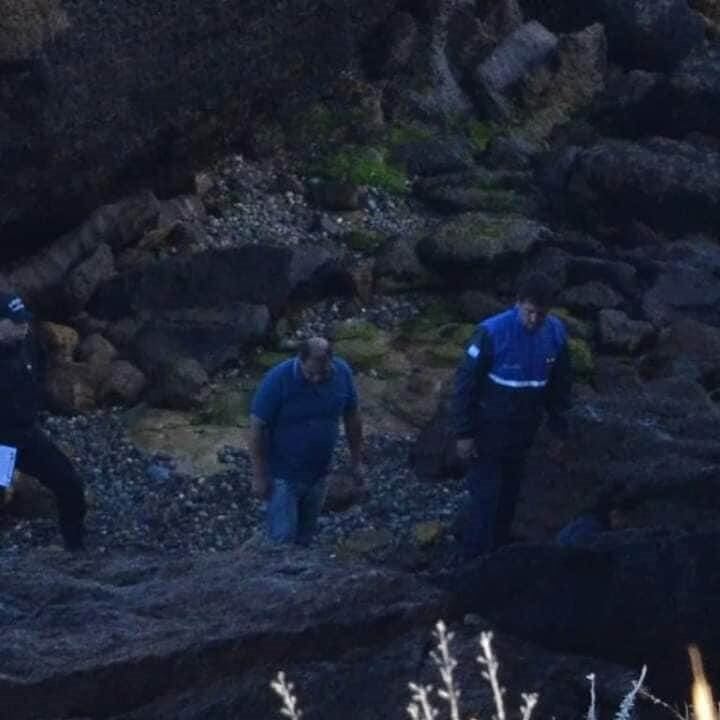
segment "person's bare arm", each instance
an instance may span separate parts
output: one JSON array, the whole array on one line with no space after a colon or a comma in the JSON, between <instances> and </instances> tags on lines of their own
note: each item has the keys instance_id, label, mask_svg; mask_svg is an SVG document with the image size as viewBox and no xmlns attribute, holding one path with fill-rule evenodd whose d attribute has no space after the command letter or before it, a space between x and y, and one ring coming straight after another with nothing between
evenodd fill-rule
<instances>
[{"instance_id":1,"label":"person's bare arm","mask_svg":"<svg viewBox=\"0 0 720 720\"><path fill-rule=\"evenodd\" d=\"M269 476L267 441L267 424L255 415L250 415L250 427L249 448L252 466L252 490L255 495L260 498L265 498L269 495L271 487L271 480Z\"/></svg>"},{"instance_id":2,"label":"person's bare arm","mask_svg":"<svg viewBox=\"0 0 720 720\"><path fill-rule=\"evenodd\" d=\"M356 481L359 485L364 485L364 478L362 470L363 442L363 429L361 416L359 410L355 408L343 416L345 430L351 458L352 473Z\"/></svg>"}]
</instances>

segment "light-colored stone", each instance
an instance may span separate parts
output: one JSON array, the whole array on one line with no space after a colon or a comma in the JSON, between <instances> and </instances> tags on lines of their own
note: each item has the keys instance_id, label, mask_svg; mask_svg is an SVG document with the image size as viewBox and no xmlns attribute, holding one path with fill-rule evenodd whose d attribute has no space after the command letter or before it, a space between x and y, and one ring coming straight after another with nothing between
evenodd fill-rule
<instances>
[{"instance_id":1,"label":"light-colored stone","mask_svg":"<svg viewBox=\"0 0 720 720\"><path fill-rule=\"evenodd\" d=\"M47 374L46 387L49 410L59 413L72 413L89 411L95 408L96 400L93 369L86 363L80 363L64 360L51 364Z\"/></svg>"},{"instance_id":2,"label":"light-colored stone","mask_svg":"<svg viewBox=\"0 0 720 720\"><path fill-rule=\"evenodd\" d=\"M38 324L38 336L48 356L52 360L72 360L79 343L79 334L74 328L56 323L47 321L43 321Z\"/></svg>"},{"instance_id":3,"label":"light-colored stone","mask_svg":"<svg viewBox=\"0 0 720 720\"><path fill-rule=\"evenodd\" d=\"M147 379L144 374L127 360L117 360L111 363L108 376L101 389L100 394L103 401L116 402L131 405L138 401L147 385Z\"/></svg>"}]
</instances>

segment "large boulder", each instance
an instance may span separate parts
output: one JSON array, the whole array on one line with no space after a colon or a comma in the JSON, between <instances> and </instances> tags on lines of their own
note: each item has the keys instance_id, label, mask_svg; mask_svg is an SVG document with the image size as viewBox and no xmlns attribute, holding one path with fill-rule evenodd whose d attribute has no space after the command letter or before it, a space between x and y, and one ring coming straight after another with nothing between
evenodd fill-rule
<instances>
[{"instance_id":1,"label":"large boulder","mask_svg":"<svg viewBox=\"0 0 720 720\"><path fill-rule=\"evenodd\" d=\"M600 97L592 113L592 120L605 134L636 138L654 134L680 139L691 133L700 133L717 139L720 130L715 119L720 109L720 56L715 53L690 57L669 75L638 70L616 76L608 85L606 93Z\"/></svg>"},{"instance_id":2,"label":"large boulder","mask_svg":"<svg viewBox=\"0 0 720 720\"><path fill-rule=\"evenodd\" d=\"M57 313L59 303L64 304L66 310L76 311L84 305L100 283L108 279L113 269L113 253L138 241L146 231L156 225L160 211L160 203L151 193L141 193L113 204L100 207L80 226L64 235L40 252L24 261L8 275L8 282L34 309Z\"/></svg>"},{"instance_id":3,"label":"large boulder","mask_svg":"<svg viewBox=\"0 0 720 720\"><path fill-rule=\"evenodd\" d=\"M532 186L530 173L507 171L492 172L480 169L469 172L446 174L419 180L413 184L413 193L426 203L439 211L451 214L476 211L497 212L517 212L530 215L533 204L528 192Z\"/></svg>"},{"instance_id":4,"label":"large boulder","mask_svg":"<svg viewBox=\"0 0 720 720\"><path fill-rule=\"evenodd\" d=\"M429 232L418 244L417 251L420 260L429 268L444 275L471 275L480 269L487 270L500 268L516 262L531 252L535 247L552 239L552 233L545 225L518 215L499 215L479 213L465 213Z\"/></svg>"},{"instance_id":5,"label":"large boulder","mask_svg":"<svg viewBox=\"0 0 720 720\"><path fill-rule=\"evenodd\" d=\"M87 363L74 362L70 360L57 360L48 369L45 385L47 408L55 413L66 414L86 412L95 408L97 399L96 394L97 381L92 367Z\"/></svg>"},{"instance_id":6,"label":"large boulder","mask_svg":"<svg viewBox=\"0 0 720 720\"><path fill-rule=\"evenodd\" d=\"M598 329L599 333L599 342L603 347L612 351L620 352L633 353L649 344L655 336L655 329L649 322L633 320L624 313L617 310L608 309L599 311Z\"/></svg>"},{"instance_id":7,"label":"large boulder","mask_svg":"<svg viewBox=\"0 0 720 720\"><path fill-rule=\"evenodd\" d=\"M454 634L450 647L459 664L453 676L462 690L462 708L469 716L488 717L494 712L492 686L480 680L477 634L489 626L463 626L461 619L448 616L448 594L411 575L351 560L330 560L326 551L276 549L250 544L239 552L180 558L118 554L63 561L44 552L22 557L5 553L0 562L4 590L2 622L5 658L2 689L6 710L16 720L94 717L165 720L246 717L269 720L279 715L282 701L269 687L281 669L293 685L299 708L307 717L334 718L351 711L354 720L407 718L408 682L437 685L442 681L427 654L437 643L431 632L440 617ZM581 717L590 703L588 673L597 672L597 711L609 717L630 688L634 669L572 655L559 655L499 633L493 637L508 708L521 704L521 692L540 690L538 713L561 718ZM431 702L442 704L433 693Z\"/></svg>"},{"instance_id":8,"label":"large boulder","mask_svg":"<svg viewBox=\"0 0 720 720\"><path fill-rule=\"evenodd\" d=\"M690 9L687 0L602 0L602 15L607 28L610 57L624 67L666 71L671 70L694 50L701 48L704 43L704 25L700 16Z\"/></svg>"},{"instance_id":9,"label":"large boulder","mask_svg":"<svg viewBox=\"0 0 720 720\"><path fill-rule=\"evenodd\" d=\"M197 360L187 357L176 358L167 360L153 369L153 375L149 393L149 401L156 407L178 410L190 410L199 407L209 399L211 391L208 375Z\"/></svg>"},{"instance_id":10,"label":"large boulder","mask_svg":"<svg viewBox=\"0 0 720 720\"><path fill-rule=\"evenodd\" d=\"M649 667L649 687L663 687L670 697L682 697L687 691L686 676L678 677L678 668L687 662L687 644L699 642L711 668L719 658L720 626L713 611L718 598L718 569L715 560L720 538L717 532L692 534L627 531L606 534L588 547L571 549L548 546L519 545L490 556L458 574L455 582L449 581L462 608L490 619L506 632L556 648Z\"/></svg>"},{"instance_id":11,"label":"large boulder","mask_svg":"<svg viewBox=\"0 0 720 720\"><path fill-rule=\"evenodd\" d=\"M89 307L95 316L117 319L141 312L149 313L188 308L223 308L235 303L266 304L273 313L280 313L291 300L322 297L330 293L350 293L354 289L351 276L330 253L320 248L292 249L284 247L249 244L227 250L213 250L182 257L169 258L151 262L114 278L99 289Z\"/></svg>"},{"instance_id":12,"label":"large boulder","mask_svg":"<svg viewBox=\"0 0 720 720\"><path fill-rule=\"evenodd\" d=\"M642 221L651 227L679 232L715 228L720 220L720 155L688 144L660 138L655 138L638 143L616 140L607 140L585 149L576 149L566 168L564 188L571 205L589 223Z\"/></svg>"},{"instance_id":13,"label":"large boulder","mask_svg":"<svg viewBox=\"0 0 720 720\"><path fill-rule=\"evenodd\" d=\"M720 324L720 311L717 306L720 301L720 280L712 270L683 264L666 265L653 285L643 298L643 309L648 319L659 326L684 316L693 316L701 320L708 321L714 324Z\"/></svg>"},{"instance_id":14,"label":"large boulder","mask_svg":"<svg viewBox=\"0 0 720 720\"><path fill-rule=\"evenodd\" d=\"M579 30L593 23L602 22L607 30L610 60L627 68L641 68L668 72L693 51L702 48L704 40L704 24L702 18L690 8L687 0L587 0L580 5L572 0L519 0L527 17L536 19L555 32L570 32Z\"/></svg>"},{"instance_id":15,"label":"large boulder","mask_svg":"<svg viewBox=\"0 0 720 720\"><path fill-rule=\"evenodd\" d=\"M557 37L536 21L532 21L519 28L505 39L477 68L474 77L478 98L485 114L505 125L511 124L510 135L515 135L521 142L538 144L548 137L556 126L567 123L577 112L588 106L596 95L604 88L607 62L607 49L603 25L595 24L575 33Z\"/></svg>"},{"instance_id":16,"label":"large boulder","mask_svg":"<svg viewBox=\"0 0 720 720\"><path fill-rule=\"evenodd\" d=\"M417 289L439 287L442 283L442 279L435 273L421 263L417 253L418 239L408 235L404 235L391 238L384 244L375 261L373 272L376 288L383 292L398 292Z\"/></svg>"},{"instance_id":17,"label":"large boulder","mask_svg":"<svg viewBox=\"0 0 720 720\"><path fill-rule=\"evenodd\" d=\"M240 355L243 351L266 338L270 328L270 315L266 306L234 303L222 309L200 308L172 310L151 315L135 335L130 345L130 353L140 368L148 375L153 375L156 369L174 358L190 357L199 362L206 372L212 373Z\"/></svg>"},{"instance_id":18,"label":"large boulder","mask_svg":"<svg viewBox=\"0 0 720 720\"><path fill-rule=\"evenodd\" d=\"M535 20L521 26L507 37L477 68L474 74L475 88L482 106L487 114L494 120L506 121L514 116L512 98L517 92L519 87L533 71L553 58L558 46L558 38Z\"/></svg>"},{"instance_id":19,"label":"large boulder","mask_svg":"<svg viewBox=\"0 0 720 720\"><path fill-rule=\"evenodd\" d=\"M101 284L109 280L115 272L114 256L109 245L103 243L87 258L70 271L63 286L66 307L71 311L81 311Z\"/></svg>"},{"instance_id":20,"label":"large boulder","mask_svg":"<svg viewBox=\"0 0 720 720\"><path fill-rule=\"evenodd\" d=\"M712 389L720 386L720 328L702 323L687 317L680 317L675 320L663 331L657 346L643 358L641 369L645 377L650 379L668 377L685 377L705 384Z\"/></svg>"},{"instance_id":21,"label":"large boulder","mask_svg":"<svg viewBox=\"0 0 720 720\"><path fill-rule=\"evenodd\" d=\"M3 158L4 180L0 211L3 252L27 252L72 227L96 207L134 188L153 186L165 196L193 186L193 164L226 144L245 140L247 128L267 111L266 97L281 100L285 114L298 117L291 109L329 91L343 72L360 64L366 39L392 14L395 5L375 0L328 6L314 0L300 0L285 6L257 3L199 3L189 0L149 8L124 0L109 7L86 0L70 4L48 0L29 3L4 0L0 11L3 21L0 42L3 111L0 115L0 153Z\"/></svg>"},{"instance_id":22,"label":"large boulder","mask_svg":"<svg viewBox=\"0 0 720 720\"><path fill-rule=\"evenodd\" d=\"M147 385L147 378L140 370L127 360L115 360L111 364L108 376L100 389L100 400L115 404L134 405L140 398Z\"/></svg>"}]
</instances>

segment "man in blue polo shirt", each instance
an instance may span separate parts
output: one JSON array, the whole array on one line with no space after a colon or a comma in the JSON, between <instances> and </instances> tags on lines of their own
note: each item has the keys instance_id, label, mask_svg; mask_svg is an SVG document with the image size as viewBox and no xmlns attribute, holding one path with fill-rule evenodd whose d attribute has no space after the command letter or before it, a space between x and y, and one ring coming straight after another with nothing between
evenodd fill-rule
<instances>
[{"instance_id":1,"label":"man in blue polo shirt","mask_svg":"<svg viewBox=\"0 0 720 720\"><path fill-rule=\"evenodd\" d=\"M470 494L470 508L463 538L463 554L467 558L489 551L507 542L523 477L526 456L545 413L549 414L549 428L562 438L567 428L565 414L570 405L572 378L566 331L561 321L547 312L553 296L551 281L540 273L528 277L519 290L515 307L479 323L457 370L453 406L453 418L458 457L469 463L467 483Z\"/></svg>"},{"instance_id":2,"label":"man in blue polo shirt","mask_svg":"<svg viewBox=\"0 0 720 720\"><path fill-rule=\"evenodd\" d=\"M358 400L351 369L342 359L333 356L331 344L324 338L316 337L303 342L296 357L280 363L266 374L255 395L251 410L250 450L253 468L253 491L258 497L267 499L267 528L270 539L276 542L308 544L315 530L326 492L326 477L339 433L339 420L343 419L350 452L353 477L360 488L365 487L361 467L362 443L362 425L358 409Z\"/></svg>"}]
</instances>

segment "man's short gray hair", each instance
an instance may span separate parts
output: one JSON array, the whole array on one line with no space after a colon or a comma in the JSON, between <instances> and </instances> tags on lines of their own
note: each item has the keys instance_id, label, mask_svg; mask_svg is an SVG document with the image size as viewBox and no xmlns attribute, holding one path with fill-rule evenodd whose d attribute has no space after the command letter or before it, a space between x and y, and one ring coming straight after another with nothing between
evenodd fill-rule
<instances>
[{"instance_id":1,"label":"man's short gray hair","mask_svg":"<svg viewBox=\"0 0 720 720\"><path fill-rule=\"evenodd\" d=\"M311 357L325 357L329 359L332 355L332 345L328 339L319 336L304 339L299 346L299 357L303 361Z\"/></svg>"}]
</instances>

